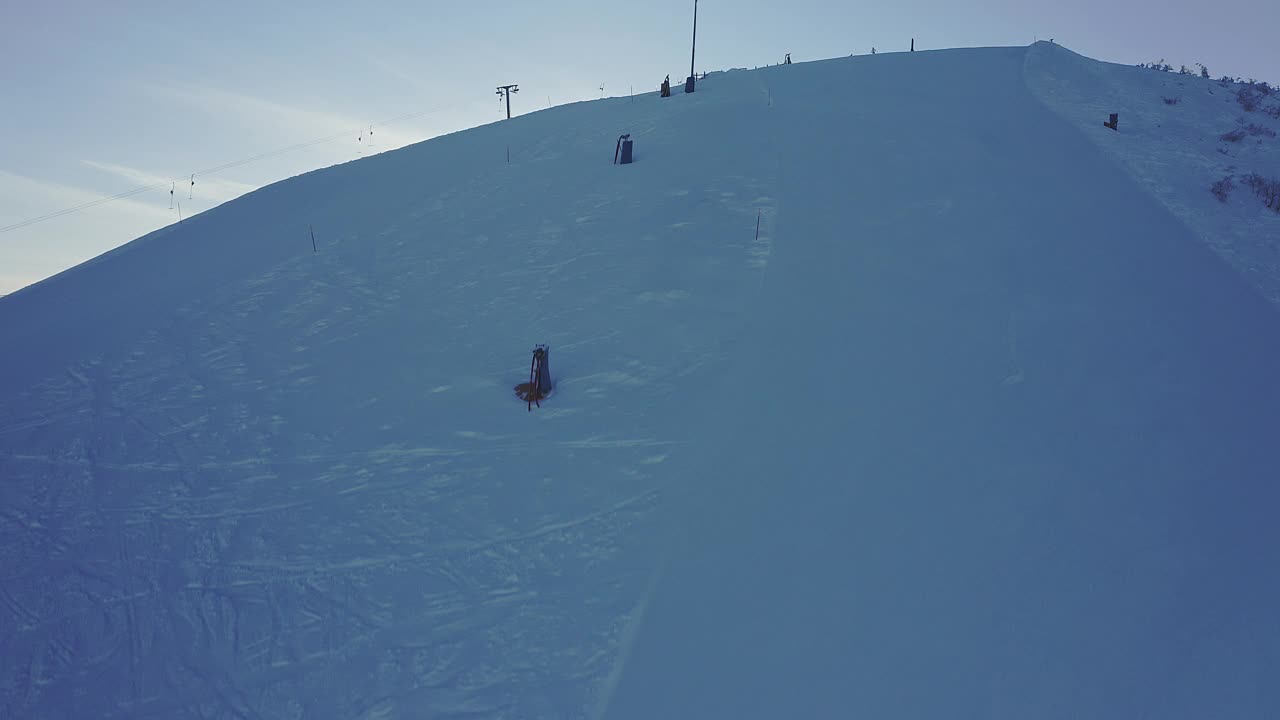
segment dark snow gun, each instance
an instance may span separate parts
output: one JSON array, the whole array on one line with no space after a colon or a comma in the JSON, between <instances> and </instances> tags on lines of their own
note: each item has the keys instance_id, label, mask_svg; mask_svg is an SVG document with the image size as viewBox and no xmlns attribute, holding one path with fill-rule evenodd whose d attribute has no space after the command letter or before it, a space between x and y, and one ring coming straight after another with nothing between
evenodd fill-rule
<instances>
[{"instance_id":1,"label":"dark snow gun","mask_svg":"<svg viewBox=\"0 0 1280 720\"><path fill-rule=\"evenodd\" d=\"M516 386L515 389L517 396L526 401L530 412L535 403L540 408L540 400L545 398L549 395L552 385L549 370L549 348L545 345L537 345L534 350L531 364L529 381Z\"/></svg>"},{"instance_id":2,"label":"dark snow gun","mask_svg":"<svg viewBox=\"0 0 1280 720\"><path fill-rule=\"evenodd\" d=\"M633 156L633 143L630 134L623 134L618 140L615 150L614 164L631 164Z\"/></svg>"}]
</instances>

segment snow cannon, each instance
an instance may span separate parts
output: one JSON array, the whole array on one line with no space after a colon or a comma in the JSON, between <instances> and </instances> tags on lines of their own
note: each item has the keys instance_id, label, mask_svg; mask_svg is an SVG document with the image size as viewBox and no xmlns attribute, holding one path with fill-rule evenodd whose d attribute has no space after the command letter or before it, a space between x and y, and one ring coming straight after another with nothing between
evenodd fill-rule
<instances>
[{"instance_id":1,"label":"snow cannon","mask_svg":"<svg viewBox=\"0 0 1280 720\"><path fill-rule=\"evenodd\" d=\"M545 345L537 345L534 349L531 364L529 381L515 386L516 395L526 402L530 412L534 405L540 406L540 400L549 396L552 388L552 384L549 369L549 347Z\"/></svg>"},{"instance_id":2,"label":"snow cannon","mask_svg":"<svg viewBox=\"0 0 1280 720\"><path fill-rule=\"evenodd\" d=\"M614 164L631 164L633 160L633 143L630 134L623 134L619 139L615 149L615 153Z\"/></svg>"}]
</instances>

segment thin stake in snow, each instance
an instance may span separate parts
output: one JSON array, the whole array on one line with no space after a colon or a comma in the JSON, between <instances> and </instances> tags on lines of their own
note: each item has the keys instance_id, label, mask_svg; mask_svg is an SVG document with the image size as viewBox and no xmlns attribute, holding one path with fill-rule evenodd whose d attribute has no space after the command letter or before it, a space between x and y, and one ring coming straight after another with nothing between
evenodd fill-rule
<instances>
[{"instance_id":1,"label":"thin stake in snow","mask_svg":"<svg viewBox=\"0 0 1280 720\"><path fill-rule=\"evenodd\" d=\"M1016 316L1011 310L1009 322L1009 334L1010 356L1012 367L1012 372L1005 377L1000 384L1007 387L1022 383L1024 379L1024 375L1019 357L1017 343Z\"/></svg>"},{"instance_id":2,"label":"thin stake in snow","mask_svg":"<svg viewBox=\"0 0 1280 720\"><path fill-rule=\"evenodd\" d=\"M755 241L758 242L759 236L760 223L761 215L762 211L758 211L757 223L756 227L755 236Z\"/></svg>"},{"instance_id":3,"label":"thin stake in snow","mask_svg":"<svg viewBox=\"0 0 1280 720\"><path fill-rule=\"evenodd\" d=\"M313 247L313 254L317 252L316 243L315 239L313 226L309 225L309 229L312 243Z\"/></svg>"}]
</instances>

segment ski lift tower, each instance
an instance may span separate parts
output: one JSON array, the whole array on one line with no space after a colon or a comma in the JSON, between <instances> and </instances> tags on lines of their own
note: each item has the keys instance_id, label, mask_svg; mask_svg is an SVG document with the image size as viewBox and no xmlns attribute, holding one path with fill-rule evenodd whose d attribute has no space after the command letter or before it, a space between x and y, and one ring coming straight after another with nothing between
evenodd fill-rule
<instances>
[{"instance_id":1,"label":"ski lift tower","mask_svg":"<svg viewBox=\"0 0 1280 720\"><path fill-rule=\"evenodd\" d=\"M511 116L510 105L510 98L512 93L518 92L518 85L512 84L513 85L499 86L497 88L497 95L499 96L500 100L505 99L506 103L506 114L508 120Z\"/></svg>"}]
</instances>

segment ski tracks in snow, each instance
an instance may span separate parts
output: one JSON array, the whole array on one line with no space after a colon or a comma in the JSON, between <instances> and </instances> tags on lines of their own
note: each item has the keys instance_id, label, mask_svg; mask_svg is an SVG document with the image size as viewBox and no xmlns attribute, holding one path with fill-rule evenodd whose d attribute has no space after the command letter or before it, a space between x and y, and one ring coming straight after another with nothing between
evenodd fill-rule
<instances>
[{"instance_id":1,"label":"ski tracks in snow","mask_svg":"<svg viewBox=\"0 0 1280 720\"><path fill-rule=\"evenodd\" d=\"M760 158L734 150L746 137L702 145L681 186L668 185L688 108L654 104L643 118L617 103L616 118L556 132L560 144L516 143L512 158L348 235L322 236L318 253L298 255L173 311L146 335L72 367L0 405L0 642L0 715L128 717L561 717L585 714L606 695L658 572L663 492L679 482L688 432L669 418L728 363L730 346L750 323L741 310L770 260L776 187ZM556 393L531 413L511 396L534 342L549 342ZM638 163L623 169L598 162L597 140L624 119L637 125ZM505 211L479 224L473 209L489 205Z\"/></svg>"}]
</instances>

